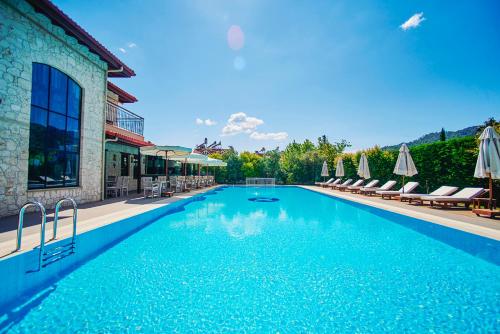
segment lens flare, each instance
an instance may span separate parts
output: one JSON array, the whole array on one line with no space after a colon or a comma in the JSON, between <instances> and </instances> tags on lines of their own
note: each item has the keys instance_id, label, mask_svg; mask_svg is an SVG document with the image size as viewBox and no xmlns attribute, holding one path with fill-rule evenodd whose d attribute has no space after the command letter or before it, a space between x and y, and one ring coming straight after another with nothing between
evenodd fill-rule
<instances>
[{"instance_id":1,"label":"lens flare","mask_svg":"<svg viewBox=\"0 0 500 334\"><path fill-rule=\"evenodd\" d=\"M240 56L236 56L233 62L233 64L234 68L238 71L240 71L244 70L246 66L246 62L244 58Z\"/></svg>"},{"instance_id":2,"label":"lens flare","mask_svg":"<svg viewBox=\"0 0 500 334\"><path fill-rule=\"evenodd\" d=\"M229 29L227 33L227 41L230 48L236 51L241 49L244 45L245 39L244 34L240 26L236 25L232 25Z\"/></svg>"}]
</instances>

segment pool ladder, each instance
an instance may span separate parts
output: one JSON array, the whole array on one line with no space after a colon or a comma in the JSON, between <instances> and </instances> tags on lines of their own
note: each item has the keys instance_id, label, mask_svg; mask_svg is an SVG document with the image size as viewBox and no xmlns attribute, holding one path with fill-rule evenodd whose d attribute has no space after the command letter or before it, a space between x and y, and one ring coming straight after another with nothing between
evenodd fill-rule
<instances>
[{"instance_id":1,"label":"pool ladder","mask_svg":"<svg viewBox=\"0 0 500 334\"><path fill-rule=\"evenodd\" d=\"M48 265L74 253L76 245L76 236L77 214L78 209L76 203L73 199L68 197L60 200L56 203L55 208L53 228L53 240L57 239L57 231L59 211L63 203L67 202L71 203L73 210L73 229L71 241L70 243L57 247L45 253L45 240L46 218L46 211L44 206L38 201L29 201L23 205L19 211L17 235L16 252L21 250L22 233L25 209L32 206L39 208L41 213L40 245L39 250L39 270Z\"/></svg>"}]
</instances>

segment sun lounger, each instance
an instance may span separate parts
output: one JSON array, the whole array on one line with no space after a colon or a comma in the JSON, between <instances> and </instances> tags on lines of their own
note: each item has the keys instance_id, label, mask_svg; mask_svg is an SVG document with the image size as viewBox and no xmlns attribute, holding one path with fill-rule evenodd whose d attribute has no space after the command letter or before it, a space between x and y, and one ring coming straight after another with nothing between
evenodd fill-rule
<instances>
[{"instance_id":1,"label":"sun lounger","mask_svg":"<svg viewBox=\"0 0 500 334\"><path fill-rule=\"evenodd\" d=\"M349 179L347 180L341 184L331 185L328 186L333 189L337 189L340 186L347 186L351 184L353 180L351 179Z\"/></svg>"},{"instance_id":2,"label":"sun lounger","mask_svg":"<svg viewBox=\"0 0 500 334\"><path fill-rule=\"evenodd\" d=\"M468 207L474 199L483 195L489 190L480 188L465 188L451 196L426 196L421 200L425 201L429 201L431 206L449 207L458 206L458 204L464 204L465 207Z\"/></svg>"},{"instance_id":3,"label":"sun lounger","mask_svg":"<svg viewBox=\"0 0 500 334\"><path fill-rule=\"evenodd\" d=\"M396 181L392 180L390 180L380 187L364 187L360 188L359 193L372 196L376 191L385 190L389 190L393 188L396 183Z\"/></svg>"},{"instance_id":4,"label":"sun lounger","mask_svg":"<svg viewBox=\"0 0 500 334\"><path fill-rule=\"evenodd\" d=\"M350 185L340 185L336 188L341 191L345 191L349 186ZM360 186L362 185L364 181L363 179L361 179L357 180L354 184L351 185L354 186Z\"/></svg>"},{"instance_id":5,"label":"sun lounger","mask_svg":"<svg viewBox=\"0 0 500 334\"><path fill-rule=\"evenodd\" d=\"M458 190L458 187L446 186L442 186L428 194L405 193L400 195L400 200L403 201L407 201L410 203L414 202L416 203L423 204L423 202L422 198L424 198L430 196L448 196L454 193Z\"/></svg>"},{"instance_id":6,"label":"sun lounger","mask_svg":"<svg viewBox=\"0 0 500 334\"><path fill-rule=\"evenodd\" d=\"M386 190L382 190L376 191L376 194L380 195L384 199L392 199L392 197L398 196L404 193L410 193L420 184L417 182L407 182L402 188L397 191Z\"/></svg>"},{"instance_id":7,"label":"sun lounger","mask_svg":"<svg viewBox=\"0 0 500 334\"><path fill-rule=\"evenodd\" d=\"M330 184L331 183L335 180L334 178L330 178L328 181L324 182L315 182L315 185L322 186L326 184Z\"/></svg>"},{"instance_id":8,"label":"sun lounger","mask_svg":"<svg viewBox=\"0 0 500 334\"><path fill-rule=\"evenodd\" d=\"M372 188L376 186L379 182L379 180L372 180L365 186L360 185L354 186L356 185L348 186L346 190L351 192L353 193L357 193L359 192L361 188L365 187L366 188Z\"/></svg>"},{"instance_id":9,"label":"sun lounger","mask_svg":"<svg viewBox=\"0 0 500 334\"><path fill-rule=\"evenodd\" d=\"M324 188L325 188L338 185L341 181L343 179L339 178L337 179L331 183L329 184L325 184L321 186Z\"/></svg>"}]
</instances>

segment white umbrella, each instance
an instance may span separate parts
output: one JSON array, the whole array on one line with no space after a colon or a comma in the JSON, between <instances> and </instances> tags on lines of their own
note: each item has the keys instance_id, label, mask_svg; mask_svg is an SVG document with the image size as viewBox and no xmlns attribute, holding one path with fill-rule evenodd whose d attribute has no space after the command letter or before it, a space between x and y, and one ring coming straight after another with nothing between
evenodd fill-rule
<instances>
[{"instance_id":1,"label":"white umbrella","mask_svg":"<svg viewBox=\"0 0 500 334\"><path fill-rule=\"evenodd\" d=\"M335 174L336 177L343 177L345 174L344 169L343 162L342 158L339 158L337 162Z\"/></svg>"},{"instance_id":2,"label":"white umbrella","mask_svg":"<svg viewBox=\"0 0 500 334\"><path fill-rule=\"evenodd\" d=\"M393 173L399 175L403 175L403 193L404 191L404 180L405 176L412 176L417 174L418 172L408 149L407 145L403 143L400 148L398 157Z\"/></svg>"},{"instance_id":3,"label":"white umbrella","mask_svg":"<svg viewBox=\"0 0 500 334\"><path fill-rule=\"evenodd\" d=\"M365 153L362 153L359 164L357 173L361 178L368 179L371 177L369 167L367 158Z\"/></svg>"},{"instance_id":4,"label":"white umbrella","mask_svg":"<svg viewBox=\"0 0 500 334\"><path fill-rule=\"evenodd\" d=\"M193 151L189 148L178 146L156 145L152 146L140 147L140 153L145 155L156 156L160 156L165 157L166 161L165 165L165 169L166 177L169 178L168 171L168 163L169 157L176 156L182 156L189 155Z\"/></svg>"},{"instance_id":5,"label":"white umbrella","mask_svg":"<svg viewBox=\"0 0 500 334\"><path fill-rule=\"evenodd\" d=\"M493 197L492 190L492 179L500 179L500 137L494 128L490 126L487 126L479 138L480 142L478 159L476 165L474 177L479 178L489 178L489 206L491 207Z\"/></svg>"},{"instance_id":6,"label":"white umbrella","mask_svg":"<svg viewBox=\"0 0 500 334\"><path fill-rule=\"evenodd\" d=\"M327 177L329 176L328 166L326 161L325 160L322 166L321 176L326 178Z\"/></svg>"}]
</instances>

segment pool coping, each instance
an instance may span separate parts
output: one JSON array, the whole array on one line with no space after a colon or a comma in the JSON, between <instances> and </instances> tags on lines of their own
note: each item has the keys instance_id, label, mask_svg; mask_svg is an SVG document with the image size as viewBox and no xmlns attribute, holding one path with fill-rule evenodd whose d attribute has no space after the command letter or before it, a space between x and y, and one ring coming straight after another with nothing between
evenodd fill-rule
<instances>
[{"instance_id":1,"label":"pool coping","mask_svg":"<svg viewBox=\"0 0 500 334\"><path fill-rule=\"evenodd\" d=\"M311 191L329 196L334 197L380 209L425 221L454 229L495 240L500 241L500 230L480 225L463 220L459 220L458 217L445 217L430 213L422 212L415 210L413 206L408 205L407 208L394 205L394 200L386 200L382 203L377 201L372 198L357 194L346 193L319 187L318 186L296 185L299 187ZM441 214L445 212L442 210Z\"/></svg>"}]
</instances>

